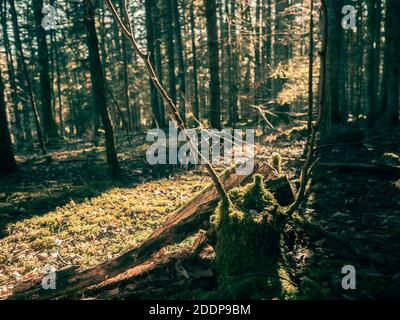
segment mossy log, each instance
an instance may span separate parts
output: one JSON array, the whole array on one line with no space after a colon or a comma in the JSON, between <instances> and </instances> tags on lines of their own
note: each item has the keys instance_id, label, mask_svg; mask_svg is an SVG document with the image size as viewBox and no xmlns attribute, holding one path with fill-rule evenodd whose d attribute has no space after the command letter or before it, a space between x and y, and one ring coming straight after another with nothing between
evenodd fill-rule
<instances>
[{"instance_id":1,"label":"mossy log","mask_svg":"<svg viewBox=\"0 0 400 320\"><path fill-rule=\"evenodd\" d=\"M118 257L103 263L97 266L80 272L76 271L71 273L64 274L63 269L57 272L57 290L44 290L41 285L41 279L31 280L21 283L15 287L12 295L7 299L48 299L60 297L81 292L91 286L98 284L127 270L135 267L145 262L159 252L163 247L180 242L189 236L195 233L202 228L207 227L210 217L218 204L219 198L218 191L211 185L190 201L153 233L151 237L145 241L142 245L127 252ZM235 174L235 168L228 170L220 177L226 190L230 190L241 185L249 180L253 174L246 176ZM267 164L256 163L254 173L257 173L269 179L274 177L274 170Z\"/></svg>"},{"instance_id":2,"label":"mossy log","mask_svg":"<svg viewBox=\"0 0 400 320\"><path fill-rule=\"evenodd\" d=\"M280 267L281 253L282 215L286 214L273 195L266 187L262 176L256 175L252 184L232 190L229 194L232 203L220 203L211 219L211 236L214 240L214 247L216 254L216 261L218 281L218 290L210 294L206 298L229 299L269 299L283 296L288 290L288 284L283 284L282 277L284 269Z\"/></svg>"}]
</instances>

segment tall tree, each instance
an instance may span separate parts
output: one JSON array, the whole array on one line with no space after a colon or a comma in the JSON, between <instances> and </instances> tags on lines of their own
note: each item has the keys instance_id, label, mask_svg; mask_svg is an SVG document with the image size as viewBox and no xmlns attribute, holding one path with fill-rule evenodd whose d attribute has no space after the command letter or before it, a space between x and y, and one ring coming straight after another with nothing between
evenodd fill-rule
<instances>
[{"instance_id":1,"label":"tall tree","mask_svg":"<svg viewBox=\"0 0 400 320\"><path fill-rule=\"evenodd\" d=\"M162 66L163 64L163 58L161 49L162 37L162 28L161 24L162 20L160 19L153 19L154 23L154 44L155 50L156 70L161 84L163 84L163 74L164 74ZM160 121L159 125L162 129L166 126L165 115L165 107L163 99L159 99L159 111L160 117L159 121ZM161 1L155 1L153 9L154 17L160 17L159 2Z\"/></svg>"},{"instance_id":2,"label":"tall tree","mask_svg":"<svg viewBox=\"0 0 400 320\"><path fill-rule=\"evenodd\" d=\"M400 13L400 2L396 0L387 0L387 19L390 19L387 35L390 48L387 52L390 57L387 62L389 63L389 71L390 73L388 82L389 82L387 93L382 93L388 95L386 109L385 107L384 118L385 124L389 126L395 126L399 124L399 90L400 68L400 31L397 25L398 14Z\"/></svg>"},{"instance_id":3,"label":"tall tree","mask_svg":"<svg viewBox=\"0 0 400 320\"><path fill-rule=\"evenodd\" d=\"M237 75L239 67L238 65L237 52L235 45L236 43L237 23L236 18L236 0L230 0L230 13L228 7L228 1L227 4L227 16L229 12L228 31L228 43L226 47L227 52L228 66L228 74L229 96L229 119L230 125L234 125L238 122L239 118L238 113L238 90Z\"/></svg>"},{"instance_id":4,"label":"tall tree","mask_svg":"<svg viewBox=\"0 0 400 320\"><path fill-rule=\"evenodd\" d=\"M180 18L179 11L178 0L166 0L168 1L172 1L173 21L174 29L173 27L175 38L176 47L176 51L178 58L178 75L180 95L179 98L179 110L182 120L186 122L186 83L184 54L184 47L182 39Z\"/></svg>"},{"instance_id":5,"label":"tall tree","mask_svg":"<svg viewBox=\"0 0 400 320\"><path fill-rule=\"evenodd\" d=\"M21 35L19 27L17 14L14 1L10 0L10 9L13 25L14 34L16 51L17 51L17 64L18 70L22 70L25 80L26 84L26 88L28 92L31 106L34 116L36 130L41 150L43 154L46 154L39 118L36 105L36 102L34 98L33 89L30 78L27 66L20 36ZM29 113L24 111L24 125L29 127Z\"/></svg>"},{"instance_id":6,"label":"tall tree","mask_svg":"<svg viewBox=\"0 0 400 320\"><path fill-rule=\"evenodd\" d=\"M129 82L128 65L128 50L125 37L121 37L122 47L122 57L123 63L122 67L123 81L123 87L124 101L127 117L127 121L123 120L129 128L133 122L130 103ZM123 16L123 12L126 5L125 0L120 0L119 3L121 16Z\"/></svg>"},{"instance_id":7,"label":"tall tree","mask_svg":"<svg viewBox=\"0 0 400 320\"><path fill-rule=\"evenodd\" d=\"M87 43L89 54L89 66L91 78L93 103L101 118L105 134L106 150L107 160L112 176L116 176L120 175L120 169L115 146L113 125L112 125L107 104L105 85L102 65L99 52L99 48L95 21L94 11L91 0L84 0L84 20L87 32Z\"/></svg>"},{"instance_id":8,"label":"tall tree","mask_svg":"<svg viewBox=\"0 0 400 320\"><path fill-rule=\"evenodd\" d=\"M190 7L190 17L191 31L192 53L193 76L193 96L194 94L193 109L194 117L198 120L200 120L200 114L199 110L200 106L199 101L199 96L198 73L197 50L196 42L195 25L194 4L195 0L192 0Z\"/></svg>"},{"instance_id":9,"label":"tall tree","mask_svg":"<svg viewBox=\"0 0 400 320\"><path fill-rule=\"evenodd\" d=\"M155 65L155 54L154 37L154 33L153 26L154 28L153 10L155 5L154 0L145 0L146 22L147 49L150 55L149 59L152 65ZM149 79L149 83L151 96L151 104L155 122L156 122L157 126L160 126L161 119L160 118L159 102L158 95L157 91L151 79Z\"/></svg>"},{"instance_id":10,"label":"tall tree","mask_svg":"<svg viewBox=\"0 0 400 320\"><path fill-rule=\"evenodd\" d=\"M0 11L2 31L4 40L4 46L6 55L8 76L10 84L11 90L11 98L13 105L13 111L15 119L15 128L14 132L17 142L24 140L29 136L24 137L24 131L22 128L21 116L19 108L20 108L20 102L18 96L18 92L14 64L13 56L8 34L7 25L7 1L3 1L5 2L0 4Z\"/></svg>"},{"instance_id":11,"label":"tall tree","mask_svg":"<svg viewBox=\"0 0 400 320\"><path fill-rule=\"evenodd\" d=\"M264 81L263 95L268 102L271 99L272 93L271 69L272 65L272 19L272 0L263 0L263 36L262 59L262 63L264 67L264 74L263 79L264 77L263 83Z\"/></svg>"},{"instance_id":12,"label":"tall tree","mask_svg":"<svg viewBox=\"0 0 400 320\"><path fill-rule=\"evenodd\" d=\"M309 67L308 90L308 120L307 125L308 123L307 129L310 134L312 129L313 111L313 101L314 103L313 87L314 53L314 18L313 14L314 6L314 0L310 0L310 12L309 35Z\"/></svg>"},{"instance_id":13,"label":"tall tree","mask_svg":"<svg viewBox=\"0 0 400 320\"><path fill-rule=\"evenodd\" d=\"M173 11L172 2L173 1L169 0L165 2L165 23L164 23L166 39L166 48L168 59L168 72L169 88L169 92L170 96L174 103L176 103L177 99L176 85L175 66L175 56L174 39L174 35L172 31L173 29Z\"/></svg>"},{"instance_id":14,"label":"tall tree","mask_svg":"<svg viewBox=\"0 0 400 320\"><path fill-rule=\"evenodd\" d=\"M41 116L44 133L48 140L59 139L58 129L52 109L52 94L49 69L49 56L46 38L46 31L41 26L43 18L42 10L43 6L43 0L32 0L34 15L36 26L36 35L38 47L38 61L40 72L40 94Z\"/></svg>"},{"instance_id":15,"label":"tall tree","mask_svg":"<svg viewBox=\"0 0 400 320\"><path fill-rule=\"evenodd\" d=\"M6 109L5 99L4 90L5 92L2 76L1 69L0 65L0 175L14 172L16 169L16 164L12 148L10 134L7 122Z\"/></svg>"},{"instance_id":16,"label":"tall tree","mask_svg":"<svg viewBox=\"0 0 400 320\"><path fill-rule=\"evenodd\" d=\"M217 15L216 0L205 0L206 18L207 39L209 60L210 85L210 123L211 127L217 129L221 129L221 90L220 86L219 63L218 33L217 22Z\"/></svg>"},{"instance_id":17,"label":"tall tree","mask_svg":"<svg viewBox=\"0 0 400 320\"><path fill-rule=\"evenodd\" d=\"M367 0L368 12L368 18L367 22L368 24L367 47L367 81L367 89L368 93L367 98L368 110L367 119L367 123L370 128L374 127L375 122L377 118L377 87L376 80L377 82L377 77L376 73L378 72L376 65L377 65L376 54L376 33L379 32L376 28L377 13L376 12L376 0Z\"/></svg>"},{"instance_id":18,"label":"tall tree","mask_svg":"<svg viewBox=\"0 0 400 320\"><path fill-rule=\"evenodd\" d=\"M336 0L334 1L329 1L326 3L328 15L327 18L329 42L327 46L326 61L326 69L325 102L326 104L324 109L323 124L322 130L325 132L331 131L335 126L342 124L342 118L340 112L339 97L341 60L340 62L342 43L342 34L343 30L341 25L342 17L341 11L343 6L343 0Z\"/></svg>"}]
</instances>

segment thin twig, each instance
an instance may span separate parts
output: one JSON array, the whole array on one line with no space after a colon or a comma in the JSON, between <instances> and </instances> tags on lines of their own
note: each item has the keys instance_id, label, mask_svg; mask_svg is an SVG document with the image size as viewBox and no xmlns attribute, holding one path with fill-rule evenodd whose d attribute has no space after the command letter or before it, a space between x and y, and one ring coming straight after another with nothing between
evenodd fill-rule
<instances>
[{"instance_id":1,"label":"thin twig","mask_svg":"<svg viewBox=\"0 0 400 320\"><path fill-rule=\"evenodd\" d=\"M222 200L227 203L229 202L227 194L218 176L210 162L205 158L194 144L186 129L183 121L180 116L174 101L170 97L159 80L150 60L150 53L145 52L140 48L132 31L129 22L127 26L125 25L111 0L106 0L107 3L111 10L116 21L125 35L131 42L134 49L145 64L152 82L168 107L170 118L175 124L179 131L183 132L186 140L190 144L190 149L198 155L204 162L207 170ZM127 20L130 21L128 11L125 4L124 13Z\"/></svg>"}]
</instances>

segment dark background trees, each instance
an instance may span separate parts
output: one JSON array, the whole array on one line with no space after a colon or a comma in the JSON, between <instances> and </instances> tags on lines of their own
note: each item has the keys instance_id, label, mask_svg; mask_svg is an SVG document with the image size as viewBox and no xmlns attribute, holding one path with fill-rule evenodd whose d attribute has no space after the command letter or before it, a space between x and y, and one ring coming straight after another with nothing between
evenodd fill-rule
<instances>
[{"instance_id":1,"label":"dark background trees","mask_svg":"<svg viewBox=\"0 0 400 320\"><path fill-rule=\"evenodd\" d=\"M4 95L4 86L3 81L1 77L2 72L0 67L0 174L13 173L16 169L16 164L12 148L10 135L8 127L8 123L6 113L6 107Z\"/></svg>"},{"instance_id":2,"label":"dark background trees","mask_svg":"<svg viewBox=\"0 0 400 320\"><path fill-rule=\"evenodd\" d=\"M319 68L320 33L318 19L319 1L314 1L314 7L310 14L311 1L239 0L137 0L128 2L133 27L140 45L151 53L150 59L181 115L190 126L204 125L216 128L227 126L266 126L263 116L276 125L286 121L302 125L312 113L318 95L316 90ZM87 46L87 18L79 11L82 7L77 1L55 1L57 30L45 30L41 27L43 0L6 1L1 2L1 49L6 108L11 139L17 151L37 145L45 154L45 144L64 137L67 141L83 138L99 142L104 128L108 149L114 149L111 141L115 139L117 145L129 136L156 126L164 127L167 121L164 103L145 74L136 55L111 18L110 13L102 1L92 1L94 20L91 33L96 33L97 46ZM398 2L393 0L343 1L327 1L328 13L328 38L326 94L322 132L329 134L355 123L362 129L382 131L397 125L399 120L399 32L395 22L399 11ZM352 4L357 9L355 28L347 29L342 28L342 7ZM125 1L117 0L116 5L121 13ZM315 23L310 24L311 15ZM99 61L102 69L97 70Z\"/></svg>"}]
</instances>

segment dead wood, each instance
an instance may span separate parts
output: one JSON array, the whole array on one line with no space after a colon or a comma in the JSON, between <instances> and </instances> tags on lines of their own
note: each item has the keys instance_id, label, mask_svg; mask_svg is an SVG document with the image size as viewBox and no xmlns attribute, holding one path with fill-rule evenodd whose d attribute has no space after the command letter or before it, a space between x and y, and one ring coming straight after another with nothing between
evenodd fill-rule
<instances>
[{"instance_id":1,"label":"dead wood","mask_svg":"<svg viewBox=\"0 0 400 320\"><path fill-rule=\"evenodd\" d=\"M73 267L73 272L67 272L66 274L64 269L57 272L57 286L56 290L44 290L41 285L41 279L31 280L23 282L15 287L13 294L7 299L50 299L64 296L72 294L77 294L89 287L100 283L139 265L145 262L154 256L159 250L168 245L178 243L203 228L207 227L210 216L215 208L220 198L219 194L214 185L211 185L203 191L179 210L159 228L140 246L125 253L120 256L89 269L80 272L76 271L77 267ZM242 184L249 180L252 175L257 173L269 178L274 172L268 164L262 164L256 163L254 173L247 176L239 175L234 172L235 168L226 171L220 178L226 190L229 190Z\"/></svg>"}]
</instances>

